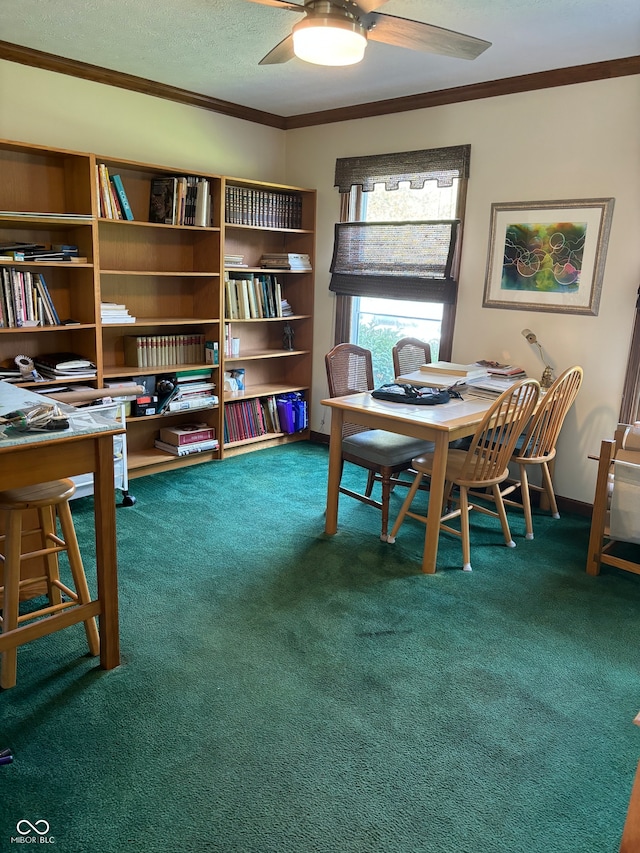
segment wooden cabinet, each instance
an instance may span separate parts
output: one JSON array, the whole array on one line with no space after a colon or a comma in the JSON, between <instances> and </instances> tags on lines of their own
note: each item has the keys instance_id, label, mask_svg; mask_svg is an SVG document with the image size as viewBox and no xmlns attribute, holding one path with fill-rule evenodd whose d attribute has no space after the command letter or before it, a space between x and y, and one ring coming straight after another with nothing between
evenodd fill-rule
<instances>
[{"instance_id":1,"label":"wooden cabinet","mask_svg":"<svg viewBox=\"0 0 640 853\"><path fill-rule=\"evenodd\" d=\"M287 316L232 319L227 298L225 302L224 368L227 373L237 369L244 370L245 390L225 392L225 405L228 418L231 407L243 400L256 400L264 406L267 398L297 392L310 402L313 330L315 229L316 194L315 190L225 178L224 256L232 262L225 264L225 273L237 280L248 279L258 283L264 277L277 281L281 297L290 305L292 313ZM308 428L292 433L278 431L225 441L225 455L244 451L258 444L278 444L309 437ZM270 254L283 256L291 254L308 256L311 268L307 270L291 270L261 265L262 257ZM239 341L239 354L235 354L228 343L235 338ZM241 257L244 266L233 265Z\"/></svg>"},{"instance_id":2,"label":"wooden cabinet","mask_svg":"<svg viewBox=\"0 0 640 853\"><path fill-rule=\"evenodd\" d=\"M99 387L122 380L167 376L188 368L211 368L219 401L217 407L127 418L127 433L129 477L202 462L249 449L308 437L308 428L291 434L278 429L253 437L224 443L224 406L249 401L264 403L268 397L296 392L310 400L312 351L313 270L287 271L260 266L266 252L306 254L314 264L315 191L189 171L86 153L66 151L0 140L0 243L29 242L77 245L85 263L0 261L0 266L36 271L44 276L60 320L72 320L74 324L0 327L0 365L10 366L18 354L34 358L46 352L76 352L96 363L96 380L76 380ZM242 256L244 266L233 260L227 265L228 271L277 276L282 298L288 301L294 313L286 317L231 319L224 317L224 255ZM182 175L209 182L210 212L204 225L167 224L148 221L152 181ZM144 337L157 340L168 335L218 344L218 365L206 364L203 345L187 364L158 359L143 366L132 362L130 341ZM200 421L215 428L221 448L178 458L154 448L160 427ZM99 164L121 179L134 219L105 218L100 200ZM231 221L226 199L232 191L261 201L263 218ZM101 303L123 304L135 321L102 322ZM224 371L244 369L247 388L240 392L224 394ZM225 354L225 331L240 339L239 355ZM295 219L283 220L280 202L288 199L295 207ZM55 385L69 385L74 381L65 378Z\"/></svg>"}]
</instances>

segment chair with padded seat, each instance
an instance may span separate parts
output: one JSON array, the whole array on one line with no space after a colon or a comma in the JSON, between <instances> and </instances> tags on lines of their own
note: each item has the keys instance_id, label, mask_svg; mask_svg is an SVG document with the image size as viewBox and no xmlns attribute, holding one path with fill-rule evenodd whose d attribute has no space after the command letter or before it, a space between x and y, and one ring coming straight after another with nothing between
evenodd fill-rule
<instances>
[{"instance_id":1,"label":"chair with padded seat","mask_svg":"<svg viewBox=\"0 0 640 853\"><path fill-rule=\"evenodd\" d=\"M72 625L67 615L70 609L92 604L69 505L76 488L72 480L62 479L22 488L0 491L0 511L4 512L6 520L5 532L0 538L4 545L4 554L0 553L2 608L0 640L10 633L12 642L1 653L0 686L5 689L15 686L17 674L17 648L21 645ZM93 614L83 620L90 653L95 656L101 651L97 625ZM46 588L47 604L20 614L20 597L35 599L41 588ZM66 552L75 590L61 581L58 559L61 552ZM28 560L41 560L43 575L21 578L21 564ZM34 512L37 517L37 527L26 528ZM56 518L60 521L61 538L57 532Z\"/></svg>"},{"instance_id":2,"label":"chair with padded seat","mask_svg":"<svg viewBox=\"0 0 640 853\"><path fill-rule=\"evenodd\" d=\"M381 539L386 542L388 527L390 493L395 485L400 484L408 486L411 482L399 480L396 475L411 468L411 458L433 449L433 443L381 430L374 430L352 423L344 423L342 439L342 465L346 461L369 470L364 494L340 485L341 493L381 510ZM330 397L338 397L374 389L372 358L370 351L355 344L343 343L335 346L324 356ZM372 496L375 481L380 481L382 493L379 501Z\"/></svg>"},{"instance_id":3,"label":"chair with padded seat","mask_svg":"<svg viewBox=\"0 0 640 853\"><path fill-rule=\"evenodd\" d=\"M532 491L546 496L552 516L557 519L559 515L552 479L552 468L556 453L556 444L565 419L579 391L583 377L583 369L577 365L565 370L542 396L541 401L531 421L516 443L511 462L514 466L518 466L519 476L515 478L508 478L501 492L503 501L505 505L523 510L525 519L526 532L525 537L529 540L534 539L531 497ZM532 484L529 479L527 469L531 466L540 466L542 485ZM505 497L520 489L520 501Z\"/></svg>"},{"instance_id":4,"label":"chair with padded seat","mask_svg":"<svg viewBox=\"0 0 640 853\"><path fill-rule=\"evenodd\" d=\"M404 375L419 370L422 365L427 363L431 363L431 351L430 344L413 337L406 337L397 341L392 350L394 377Z\"/></svg>"},{"instance_id":5,"label":"chair with padded seat","mask_svg":"<svg viewBox=\"0 0 640 853\"><path fill-rule=\"evenodd\" d=\"M492 403L475 432L467 450L449 449L445 478L444 501L439 522L440 530L462 538L463 571L471 571L469 514L473 509L500 519L505 545L514 547L499 486L509 475L508 466L516 441L534 412L540 394L540 386L536 379L525 379L505 391ZM393 544L406 515L426 525L428 516L411 510L411 505L423 479L430 476L433 468L434 455L430 453L413 459L412 466L417 473L387 540ZM489 488L496 505L496 511L475 502L471 504L468 500L470 489ZM460 529L452 528L448 522L460 517ZM453 495L454 485L458 490L458 496Z\"/></svg>"}]
</instances>

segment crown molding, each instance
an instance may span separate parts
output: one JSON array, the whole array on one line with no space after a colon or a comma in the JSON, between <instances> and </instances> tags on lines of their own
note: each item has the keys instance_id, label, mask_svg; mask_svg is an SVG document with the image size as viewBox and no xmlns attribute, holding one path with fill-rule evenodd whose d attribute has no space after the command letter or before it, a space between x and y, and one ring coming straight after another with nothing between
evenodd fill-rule
<instances>
[{"instance_id":1,"label":"crown molding","mask_svg":"<svg viewBox=\"0 0 640 853\"><path fill-rule=\"evenodd\" d=\"M291 129L385 115L449 104L513 94L624 76L640 74L640 55L625 58L563 68L419 94L294 116L286 119L285 129Z\"/></svg>"},{"instance_id":2,"label":"crown molding","mask_svg":"<svg viewBox=\"0 0 640 853\"><path fill-rule=\"evenodd\" d=\"M285 119L280 116L168 85L83 62L77 61L0 40L0 58L5 60L120 88L208 110L229 116L280 129L285 129Z\"/></svg>"},{"instance_id":3,"label":"crown molding","mask_svg":"<svg viewBox=\"0 0 640 853\"><path fill-rule=\"evenodd\" d=\"M0 59L72 76L196 107L259 124L285 130L386 115L444 105L544 89L633 75L640 73L640 56L635 56L557 69L424 93L287 117L277 115L157 82L94 65L62 57L0 40Z\"/></svg>"}]
</instances>

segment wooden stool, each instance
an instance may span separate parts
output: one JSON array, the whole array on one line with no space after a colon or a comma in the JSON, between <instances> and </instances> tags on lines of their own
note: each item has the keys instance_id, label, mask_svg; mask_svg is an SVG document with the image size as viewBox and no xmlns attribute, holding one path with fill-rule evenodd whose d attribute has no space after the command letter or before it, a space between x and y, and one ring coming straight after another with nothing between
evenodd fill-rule
<instances>
[{"instance_id":1,"label":"wooden stool","mask_svg":"<svg viewBox=\"0 0 640 853\"><path fill-rule=\"evenodd\" d=\"M17 647L29 641L72 625L64 610L90 604L91 600L68 501L76 490L72 480L62 479L28 487L0 492L0 509L6 513L6 533L0 537L6 543L4 556L0 554L4 573L2 592L2 636L15 631L15 643L3 651L0 672L0 686L5 689L15 686L17 674ZM19 615L20 588L38 582L46 581L48 605L23 615ZM90 654L99 655L99 636L95 619L92 615L84 621ZM32 558L42 558L45 574L21 580L21 562ZM66 550L75 588L75 592L62 583L59 575L58 554ZM37 510L39 527L23 531L23 512L32 509ZM23 537L40 534L41 548L22 553ZM56 512L60 522L63 538L56 535ZM62 592L69 600L63 601Z\"/></svg>"}]
</instances>

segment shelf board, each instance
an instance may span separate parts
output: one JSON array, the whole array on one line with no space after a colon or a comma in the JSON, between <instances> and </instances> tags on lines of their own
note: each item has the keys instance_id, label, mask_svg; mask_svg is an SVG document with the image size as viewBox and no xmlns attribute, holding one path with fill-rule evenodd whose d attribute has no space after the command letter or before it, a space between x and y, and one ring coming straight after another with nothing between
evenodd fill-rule
<instances>
[{"instance_id":1,"label":"shelf board","mask_svg":"<svg viewBox=\"0 0 640 853\"><path fill-rule=\"evenodd\" d=\"M176 225L161 223L156 223L140 220L128 220L112 219L101 217L97 220L100 226L105 224L118 226L135 227L155 228L179 230L186 230L190 232L196 231L201 232L220 232L220 228L215 226Z\"/></svg>"},{"instance_id":2,"label":"shelf board","mask_svg":"<svg viewBox=\"0 0 640 853\"><path fill-rule=\"evenodd\" d=\"M45 229L50 228L58 229L81 225L92 226L94 220L91 214L49 214L42 212L32 212L0 211L0 223L9 223L19 225L27 225Z\"/></svg>"},{"instance_id":3,"label":"shelf board","mask_svg":"<svg viewBox=\"0 0 640 853\"><path fill-rule=\"evenodd\" d=\"M207 325L218 324L220 320L212 318L186 318L174 317L168 318L137 318L135 323L128 322L122 323L102 323L103 330L107 328L123 328L121 327L131 328L153 326L166 326Z\"/></svg>"},{"instance_id":4,"label":"shelf board","mask_svg":"<svg viewBox=\"0 0 640 853\"><path fill-rule=\"evenodd\" d=\"M311 318L311 315L297 314L279 317L259 318L250 318L246 319L234 318L236 319L228 318L223 319L225 323L261 323L279 321L279 322Z\"/></svg>"},{"instance_id":5,"label":"shelf board","mask_svg":"<svg viewBox=\"0 0 640 853\"><path fill-rule=\"evenodd\" d=\"M225 404L236 402L248 399L254 399L259 397L276 396L287 393L305 391L309 391L308 386L276 384L262 384L260 385L250 386L243 391L233 393L229 392L225 392L224 399Z\"/></svg>"},{"instance_id":6,"label":"shelf board","mask_svg":"<svg viewBox=\"0 0 640 853\"><path fill-rule=\"evenodd\" d=\"M296 269L270 268L253 266L255 267L225 267L225 272L244 273L242 272L253 273L279 274L281 273L298 275L296 274L312 273L313 269L306 269L302 270Z\"/></svg>"},{"instance_id":7,"label":"shelf board","mask_svg":"<svg viewBox=\"0 0 640 853\"><path fill-rule=\"evenodd\" d=\"M219 277L219 273L214 271L203 272L199 271L181 271L177 270L173 271L141 270L126 270L100 269L100 275L129 276L143 276L164 277L203 278Z\"/></svg>"},{"instance_id":8,"label":"shelf board","mask_svg":"<svg viewBox=\"0 0 640 853\"><path fill-rule=\"evenodd\" d=\"M203 363L194 363L167 365L160 365L144 367L136 367L125 365L114 367L108 367L103 370L103 375L105 379L120 378L127 376L143 376L153 374L173 373L188 370L218 370L218 365Z\"/></svg>"},{"instance_id":9,"label":"shelf board","mask_svg":"<svg viewBox=\"0 0 640 853\"><path fill-rule=\"evenodd\" d=\"M240 362L251 360L297 356L308 354L309 350L291 350L278 349L272 350L249 351L242 353L237 357L225 357L225 364Z\"/></svg>"},{"instance_id":10,"label":"shelf board","mask_svg":"<svg viewBox=\"0 0 640 853\"><path fill-rule=\"evenodd\" d=\"M219 408L218 403L217 405L206 407L202 407L190 409L183 409L175 411L161 413L137 417L127 417L127 423L132 423L144 421L149 421L161 419L165 420L169 417L188 414L189 415L193 414L195 416L197 413L213 411ZM117 389L109 389L113 391L117 391Z\"/></svg>"},{"instance_id":11,"label":"shelf board","mask_svg":"<svg viewBox=\"0 0 640 853\"><path fill-rule=\"evenodd\" d=\"M63 267L69 269L80 269L93 268L94 264L89 262L85 263L75 263L71 261L18 261L11 259L12 260L0 261L0 265L4 266L27 267L37 267L41 268L54 267Z\"/></svg>"},{"instance_id":12,"label":"shelf board","mask_svg":"<svg viewBox=\"0 0 640 853\"><path fill-rule=\"evenodd\" d=\"M27 334L53 332L83 329L95 329L97 324L72 324L64 325L59 325L32 326L10 327L0 328L0 334L13 333Z\"/></svg>"},{"instance_id":13,"label":"shelf board","mask_svg":"<svg viewBox=\"0 0 640 853\"><path fill-rule=\"evenodd\" d=\"M173 465L187 461L208 461L219 458L219 449L207 451L203 451L185 456L177 457L156 448L151 448L141 451L129 451L127 455L128 467L129 471L134 471L152 466Z\"/></svg>"},{"instance_id":14,"label":"shelf board","mask_svg":"<svg viewBox=\"0 0 640 853\"><path fill-rule=\"evenodd\" d=\"M235 229L252 231L275 232L281 233L304 234L314 234L312 230L307 229L287 228L272 226L242 225L244 224L225 222L225 228L228 229L230 228Z\"/></svg>"}]
</instances>

